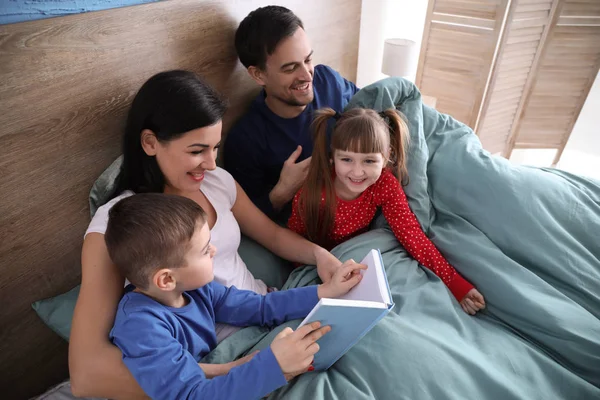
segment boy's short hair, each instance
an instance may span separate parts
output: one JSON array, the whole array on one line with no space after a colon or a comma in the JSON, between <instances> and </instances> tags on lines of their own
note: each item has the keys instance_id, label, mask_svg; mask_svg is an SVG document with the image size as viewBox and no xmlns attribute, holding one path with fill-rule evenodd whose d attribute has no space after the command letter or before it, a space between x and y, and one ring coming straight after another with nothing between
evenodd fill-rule
<instances>
[{"instance_id":1,"label":"boy's short hair","mask_svg":"<svg viewBox=\"0 0 600 400\"><path fill-rule=\"evenodd\" d=\"M251 66L255 66L262 70L266 67L267 56L273 54L277 46L282 39L292 36L298 28L303 28L303 22L292 11L284 7L278 6L265 6L257 9L249 13L247 17L240 23L235 35L235 45L238 56L242 64L247 68Z\"/></svg>"},{"instance_id":2,"label":"boy's short hair","mask_svg":"<svg viewBox=\"0 0 600 400\"><path fill-rule=\"evenodd\" d=\"M185 256L190 246L190 241L196 229L202 227L206 222L206 215L203 209L193 200L180 196L158 193L144 193L134 195L121 200L110 209L108 225L105 235L105 240L109 255L121 273L134 285L143 290L148 288L151 275L162 268L173 268L185 266Z\"/></svg>"}]
</instances>

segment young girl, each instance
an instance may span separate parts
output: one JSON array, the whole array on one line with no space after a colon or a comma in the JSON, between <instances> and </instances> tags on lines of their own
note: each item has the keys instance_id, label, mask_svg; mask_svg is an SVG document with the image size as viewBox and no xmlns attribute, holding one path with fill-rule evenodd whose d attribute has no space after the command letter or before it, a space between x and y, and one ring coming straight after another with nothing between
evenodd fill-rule
<instances>
[{"instance_id":1,"label":"young girl","mask_svg":"<svg viewBox=\"0 0 600 400\"><path fill-rule=\"evenodd\" d=\"M397 239L418 262L430 269L442 280L460 303L464 311L472 315L486 306L483 296L450 265L422 230L416 217L411 210L401 184L408 180L405 155L409 137L407 125L395 109L389 109L380 114L370 109L354 108L340 115L331 109L319 110L314 123L314 147L309 172L305 184L294 198L292 214L288 222L289 228L328 249L361 233L365 232L380 207ZM327 143L327 128L330 117L335 119L329 153Z\"/></svg>"}]
</instances>

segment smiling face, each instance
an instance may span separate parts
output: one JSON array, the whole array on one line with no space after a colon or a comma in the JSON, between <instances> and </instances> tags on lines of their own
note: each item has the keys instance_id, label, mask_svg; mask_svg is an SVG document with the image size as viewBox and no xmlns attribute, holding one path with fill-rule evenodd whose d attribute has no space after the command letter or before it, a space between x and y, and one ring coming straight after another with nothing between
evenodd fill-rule
<instances>
[{"instance_id":1,"label":"smiling face","mask_svg":"<svg viewBox=\"0 0 600 400\"><path fill-rule=\"evenodd\" d=\"M300 113L314 98L313 83L314 67L312 63L312 48L304 29L298 28L293 35L283 39L277 46L274 52L267 57L265 69L261 70L256 67L251 67L250 71L251 75L266 91L266 103L273 112L285 118L290 118Z\"/></svg>"},{"instance_id":2,"label":"smiling face","mask_svg":"<svg viewBox=\"0 0 600 400\"><path fill-rule=\"evenodd\" d=\"M333 161L336 175L334 185L337 196L344 200L351 200L360 196L365 190L379 179L386 162L382 153L359 153L339 150L335 150L333 156Z\"/></svg>"},{"instance_id":3,"label":"smiling face","mask_svg":"<svg viewBox=\"0 0 600 400\"><path fill-rule=\"evenodd\" d=\"M214 170L216 166L216 160L221 140L222 121L220 121L213 125L196 129L185 133L177 139L164 142L159 141L151 131L147 130L142 133L142 145L146 154L155 157L166 182L165 192L181 194L198 191L204 178L204 172Z\"/></svg>"},{"instance_id":4,"label":"smiling face","mask_svg":"<svg viewBox=\"0 0 600 400\"><path fill-rule=\"evenodd\" d=\"M336 123L332 133L331 142L331 160L334 165L336 175L334 185L338 197L345 200L351 200L356 198L380 178L383 168L388 164L390 153L390 135L387 126L381 117L374 110L359 108L355 108L345 112Z\"/></svg>"}]
</instances>

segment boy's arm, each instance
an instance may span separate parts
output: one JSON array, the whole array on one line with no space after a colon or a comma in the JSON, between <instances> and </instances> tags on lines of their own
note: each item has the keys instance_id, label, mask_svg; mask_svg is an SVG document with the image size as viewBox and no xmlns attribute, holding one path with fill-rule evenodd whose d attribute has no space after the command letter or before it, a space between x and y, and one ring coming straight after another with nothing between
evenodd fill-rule
<instances>
[{"instance_id":1,"label":"boy's arm","mask_svg":"<svg viewBox=\"0 0 600 400\"><path fill-rule=\"evenodd\" d=\"M234 287L227 288L217 283L211 283L213 305L216 322L226 323L237 326L247 326L254 325L267 326L278 325L286 321L305 317L318 302L317 286L312 286L269 293L263 296L250 291L240 290Z\"/></svg>"},{"instance_id":2,"label":"boy's arm","mask_svg":"<svg viewBox=\"0 0 600 400\"><path fill-rule=\"evenodd\" d=\"M123 353L123 361L147 395L152 398L161 399L253 399L260 398L285 384L286 380L270 348L263 350L249 362L231 370L227 375L208 380L193 356L173 337L167 323L148 313L133 313L114 328L111 335L114 343Z\"/></svg>"}]
</instances>

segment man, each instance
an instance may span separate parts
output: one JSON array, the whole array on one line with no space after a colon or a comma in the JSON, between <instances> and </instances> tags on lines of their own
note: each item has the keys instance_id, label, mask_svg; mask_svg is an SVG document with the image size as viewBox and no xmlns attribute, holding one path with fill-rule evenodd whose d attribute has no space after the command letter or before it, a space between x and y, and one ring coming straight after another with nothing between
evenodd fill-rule
<instances>
[{"instance_id":1,"label":"man","mask_svg":"<svg viewBox=\"0 0 600 400\"><path fill-rule=\"evenodd\" d=\"M312 152L312 144L310 126L314 110L328 106L340 112L358 90L356 86L342 77L339 73L324 65L313 66L312 61L313 52L301 20L291 11L286 8L277 6L266 6L253 11L240 23L235 36L235 46L241 62L248 70L249 74L263 89L254 101L246 115L241 118L229 133L225 145L225 168L230 172L256 205L267 215L274 217L290 202L306 177Z\"/></svg>"}]
</instances>

